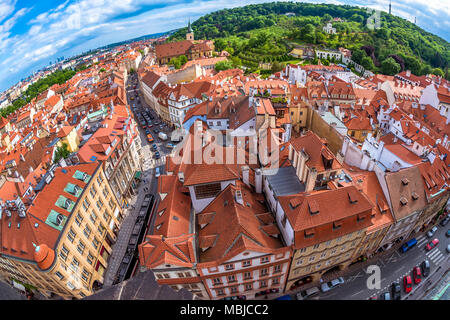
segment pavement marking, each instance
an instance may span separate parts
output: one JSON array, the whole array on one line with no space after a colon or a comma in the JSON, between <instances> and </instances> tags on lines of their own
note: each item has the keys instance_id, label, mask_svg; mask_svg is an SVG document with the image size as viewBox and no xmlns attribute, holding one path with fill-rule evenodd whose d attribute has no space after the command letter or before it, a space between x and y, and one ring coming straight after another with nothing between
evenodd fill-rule
<instances>
[{"instance_id":1,"label":"pavement marking","mask_svg":"<svg viewBox=\"0 0 450 320\"><path fill-rule=\"evenodd\" d=\"M435 261L434 260L435 264L439 264L441 262L446 258L444 257L446 256L442 255Z\"/></svg>"},{"instance_id":2,"label":"pavement marking","mask_svg":"<svg viewBox=\"0 0 450 320\"><path fill-rule=\"evenodd\" d=\"M439 248L438 250L437 248L425 254L431 259L433 259L433 258L435 255L440 253Z\"/></svg>"},{"instance_id":3,"label":"pavement marking","mask_svg":"<svg viewBox=\"0 0 450 320\"><path fill-rule=\"evenodd\" d=\"M417 246L419 246L419 247L425 244L428 240L428 239L423 236L421 238L420 236L417 240Z\"/></svg>"}]
</instances>

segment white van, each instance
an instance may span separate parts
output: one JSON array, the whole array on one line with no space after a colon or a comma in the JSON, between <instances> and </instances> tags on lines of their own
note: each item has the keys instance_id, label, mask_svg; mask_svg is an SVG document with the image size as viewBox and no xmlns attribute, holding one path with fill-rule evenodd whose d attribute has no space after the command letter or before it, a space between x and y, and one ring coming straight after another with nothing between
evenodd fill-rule
<instances>
[{"instance_id":1,"label":"white van","mask_svg":"<svg viewBox=\"0 0 450 320\"><path fill-rule=\"evenodd\" d=\"M320 291L318 287L313 287L306 290L300 291L302 292L297 293L297 300L304 300L312 297L318 294Z\"/></svg>"}]
</instances>

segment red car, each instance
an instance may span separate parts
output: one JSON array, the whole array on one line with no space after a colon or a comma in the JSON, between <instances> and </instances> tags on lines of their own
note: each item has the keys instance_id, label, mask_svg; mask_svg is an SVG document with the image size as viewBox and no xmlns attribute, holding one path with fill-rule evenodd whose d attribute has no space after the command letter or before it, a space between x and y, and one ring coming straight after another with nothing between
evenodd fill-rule
<instances>
[{"instance_id":1,"label":"red car","mask_svg":"<svg viewBox=\"0 0 450 320\"><path fill-rule=\"evenodd\" d=\"M409 276L404 276L403 279L403 283L405 292L407 293L411 292L412 288L412 283L411 276L407 275Z\"/></svg>"},{"instance_id":2,"label":"red car","mask_svg":"<svg viewBox=\"0 0 450 320\"><path fill-rule=\"evenodd\" d=\"M415 268L414 266L413 273L414 283L417 284L419 284L421 282L422 278L421 270L420 267L416 266Z\"/></svg>"},{"instance_id":3,"label":"red car","mask_svg":"<svg viewBox=\"0 0 450 320\"><path fill-rule=\"evenodd\" d=\"M439 241L437 238L433 240L426 245L426 250L429 251L436 247L439 243Z\"/></svg>"}]
</instances>

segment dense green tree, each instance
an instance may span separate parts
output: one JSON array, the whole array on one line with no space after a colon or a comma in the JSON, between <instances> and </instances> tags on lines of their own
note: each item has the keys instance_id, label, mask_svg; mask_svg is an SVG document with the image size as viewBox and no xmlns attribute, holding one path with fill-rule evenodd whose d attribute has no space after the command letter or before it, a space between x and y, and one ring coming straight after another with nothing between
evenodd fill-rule
<instances>
[{"instance_id":1,"label":"dense green tree","mask_svg":"<svg viewBox=\"0 0 450 320\"><path fill-rule=\"evenodd\" d=\"M432 71L432 74L439 76L444 77L444 73L442 69L438 68L434 68Z\"/></svg>"},{"instance_id":2,"label":"dense green tree","mask_svg":"<svg viewBox=\"0 0 450 320\"><path fill-rule=\"evenodd\" d=\"M364 56L361 62L361 65L367 70L374 70L375 68L375 66L372 59L368 56L365 57Z\"/></svg>"},{"instance_id":3,"label":"dense green tree","mask_svg":"<svg viewBox=\"0 0 450 320\"><path fill-rule=\"evenodd\" d=\"M272 73L275 73L281 71L283 69L283 65L280 62L276 61L272 63L271 69Z\"/></svg>"},{"instance_id":4,"label":"dense green tree","mask_svg":"<svg viewBox=\"0 0 450 320\"><path fill-rule=\"evenodd\" d=\"M381 63L381 65L382 73L388 75L394 75L400 72L401 68L399 64L391 57L386 59Z\"/></svg>"},{"instance_id":5,"label":"dense green tree","mask_svg":"<svg viewBox=\"0 0 450 320\"><path fill-rule=\"evenodd\" d=\"M62 146L58 147L55 153L55 156L54 163L58 163L59 160L63 158L66 159L70 154L70 152L68 148L68 144L67 143L63 143Z\"/></svg>"},{"instance_id":6,"label":"dense green tree","mask_svg":"<svg viewBox=\"0 0 450 320\"><path fill-rule=\"evenodd\" d=\"M433 70L431 66L427 65L423 65L421 71L421 75L426 75L431 74Z\"/></svg>"},{"instance_id":7,"label":"dense green tree","mask_svg":"<svg viewBox=\"0 0 450 320\"><path fill-rule=\"evenodd\" d=\"M221 71L231 69L234 67L233 64L233 62L228 60L224 60L226 61L218 61L220 62L216 63L215 68L216 71Z\"/></svg>"},{"instance_id":8,"label":"dense green tree","mask_svg":"<svg viewBox=\"0 0 450 320\"><path fill-rule=\"evenodd\" d=\"M364 57L366 57L366 54L364 50L358 49L356 49L352 51L352 60L357 63L360 64L361 64Z\"/></svg>"}]
</instances>

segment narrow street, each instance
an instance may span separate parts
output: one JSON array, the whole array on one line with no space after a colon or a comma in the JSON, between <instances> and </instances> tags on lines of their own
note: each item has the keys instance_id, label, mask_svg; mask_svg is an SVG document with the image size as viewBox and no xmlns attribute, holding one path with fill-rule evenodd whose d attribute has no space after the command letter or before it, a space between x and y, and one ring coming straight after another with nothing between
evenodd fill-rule
<instances>
[{"instance_id":1,"label":"narrow street","mask_svg":"<svg viewBox=\"0 0 450 320\"><path fill-rule=\"evenodd\" d=\"M442 227L438 223L438 229L431 239L424 234L417 237L417 245L405 253L401 254L397 250L378 260L376 264L380 267L381 273L381 285L379 290L375 289L371 290L367 288L367 280L370 275L366 273L366 268L362 268L344 277L345 283L341 286L326 293L321 293L314 299L325 300L366 300L373 296L379 297L383 292L391 292L390 286L395 281L399 282L402 288L402 299L415 300L423 299L439 282L446 275L450 268L449 252L445 251L450 239L445 234L449 226ZM431 270L430 275L422 280L419 284L414 284L411 292L406 294L403 287L403 276L408 275L412 275L412 269L426 259L430 262ZM440 241L439 245L430 251L426 251L425 247L428 242L437 237Z\"/></svg>"}]
</instances>

